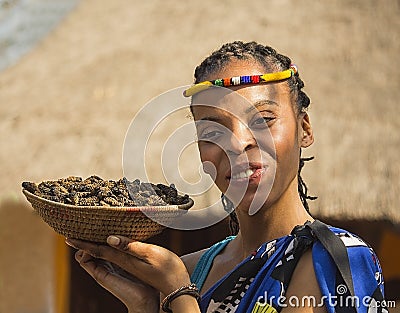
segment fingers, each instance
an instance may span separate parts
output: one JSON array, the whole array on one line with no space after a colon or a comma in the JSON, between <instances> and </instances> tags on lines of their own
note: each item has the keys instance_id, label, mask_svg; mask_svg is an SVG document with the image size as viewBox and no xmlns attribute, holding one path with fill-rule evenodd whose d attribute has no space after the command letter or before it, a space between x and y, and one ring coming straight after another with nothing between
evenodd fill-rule
<instances>
[{"instance_id":1,"label":"fingers","mask_svg":"<svg viewBox=\"0 0 400 313\"><path fill-rule=\"evenodd\" d=\"M134 241L126 237L112 235L107 238L107 243L112 247L129 254L142 261L148 264L151 264L150 259L156 258L160 256L165 252L163 248L148 244L138 241Z\"/></svg>"},{"instance_id":2,"label":"fingers","mask_svg":"<svg viewBox=\"0 0 400 313\"><path fill-rule=\"evenodd\" d=\"M150 244L132 240L126 237L113 235L107 238L107 242L110 246L90 242L73 239L67 239L66 243L74 248L82 250L86 252L95 258L98 258L106 260L118 265L127 270L126 264L131 264L138 268L138 271L147 270L144 266L153 265L164 262L171 258L175 257L175 254L164 248Z\"/></svg>"},{"instance_id":3,"label":"fingers","mask_svg":"<svg viewBox=\"0 0 400 313\"><path fill-rule=\"evenodd\" d=\"M159 246L132 240L122 236L109 236L107 240L108 244L122 252L133 257L130 264L134 264L135 268L131 268L131 272L141 279L145 279L154 272L162 273L164 272L175 273L175 275L181 274L186 277L187 275L187 270L180 258L169 250Z\"/></svg>"},{"instance_id":4,"label":"fingers","mask_svg":"<svg viewBox=\"0 0 400 313\"><path fill-rule=\"evenodd\" d=\"M101 244L94 243L92 242L74 239L70 239L68 238L65 242L70 246L76 249L85 251L86 252L92 256L96 258L102 258L102 257L108 249L109 251L109 246Z\"/></svg>"},{"instance_id":5,"label":"fingers","mask_svg":"<svg viewBox=\"0 0 400 313\"><path fill-rule=\"evenodd\" d=\"M109 261L129 271L134 274L135 272L135 268L139 266L138 271L143 269L139 268L143 265L148 265L148 258L152 256L150 250L152 250L151 245L138 242L134 242L128 238L121 236L110 236L108 240L111 246L73 239L67 239L66 243L76 249L82 250L96 259L101 259ZM127 269L127 264L132 265ZM136 252L136 247L138 251Z\"/></svg>"},{"instance_id":6,"label":"fingers","mask_svg":"<svg viewBox=\"0 0 400 313\"><path fill-rule=\"evenodd\" d=\"M97 259L102 259L117 265L142 281L152 286L166 295L183 285L191 282L185 266L178 256L166 249L158 246L137 241L132 241L131 239L121 236L110 236L108 239L109 246L103 245L77 240L67 240L68 244L78 249L84 250L87 254ZM100 272L95 275L111 274L108 272L106 273ZM95 279L103 279L103 276L97 277L96 275ZM95 266L90 265L89 258L87 266Z\"/></svg>"},{"instance_id":7,"label":"fingers","mask_svg":"<svg viewBox=\"0 0 400 313\"><path fill-rule=\"evenodd\" d=\"M100 259L105 260L117 265L134 276L135 276L141 280L148 282L145 278L146 274L151 266L148 261L152 253L148 251L153 249L150 245L139 242L134 242L126 237L118 236L110 236L108 240L110 246L98 244L90 242L73 239L67 239L65 243L75 248L83 251L87 254L83 261L91 261L87 258L90 256L96 259ZM159 258L156 256L152 258ZM136 252L136 247L138 251Z\"/></svg>"},{"instance_id":8,"label":"fingers","mask_svg":"<svg viewBox=\"0 0 400 313\"><path fill-rule=\"evenodd\" d=\"M74 239L67 239L66 243L76 249L82 250L88 253L92 256L96 258L104 258L109 257L113 250L110 250L110 246L115 249L114 252L120 251L138 258L139 259L145 259L144 256L147 255L145 247L147 247L150 245L139 242L135 242L127 237L119 236L108 236L107 241L108 245L99 244L91 242ZM130 247L130 244L134 244ZM140 249L141 245L143 247ZM137 253L134 252L137 250Z\"/></svg>"},{"instance_id":9,"label":"fingers","mask_svg":"<svg viewBox=\"0 0 400 313\"><path fill-rule=\"evenodd\" d=\"M98 244L86 241L79 240L73 239L67 239L66 243L76 249L81 250L85 252L94 258L98 259L102 259L118 265L123 268L126 262L133 262L133 257L129 255L121 249L116 249L107 245L102 244Z\"/></svg>"},{"instance_id":10,"label":"fingers","mask_svg":"<svg viewBox=\"0 0 400 313\"><path fill-rule=\"evenodd\" d=\"M81 250L78 250L75 255L75 259L78 261L82 268L84 268L99 284L104 285L104 284L110 277L108 276L112 273L111 272L110 268L106 268L106 266L102 264L97 260L87 253Z\"/></svg>"},{"instance_id":11,"label":"fingers","mask_svg":"<svg viewBox=\"0 0 400 313\"><path fill-rule=\"evenodd\" d=\"M75 258L83 269L95 279L97 283L117 297L129 308L133 306L138 308L143 306L147 308L145 312L156 312L158 307L158 293L152 288L142 283L138 283L121 276L117 274L109 263L94 258L86 252L80 250L75 253ZM137 312L134 310L130 310L130 312Z\"/></svg>"}]
</instances>

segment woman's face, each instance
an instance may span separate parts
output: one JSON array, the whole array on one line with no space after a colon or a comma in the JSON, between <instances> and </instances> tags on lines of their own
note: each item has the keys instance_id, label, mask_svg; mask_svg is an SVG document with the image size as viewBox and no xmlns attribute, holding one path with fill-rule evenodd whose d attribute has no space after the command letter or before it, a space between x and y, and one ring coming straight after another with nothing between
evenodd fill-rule
<instances>
[{"instance_id":1,"label":"woman's face","mask_svg":"<svg viewBox=\"0 0 400 313\"><path fill-rule=\"evenodd\" d=\"M303 140L304 122L308 125L308 117L304 120L304 113L297 114L294 106L287 82L230 87L234 92L222 92L220 87L194 95L192 109L196 124L200 156L203 163L204 170L212 176L219 189L241 210L247 210L251 215L256 213L262 206L269 206L279 199L282 195L295 180L297 191L297 175L299 163L300 147L305 145ZM266 70L256 62L240 60L230 62L223 70L212 74L207 80L245 75L265 74Z\"/></svg>"}]
</instances>

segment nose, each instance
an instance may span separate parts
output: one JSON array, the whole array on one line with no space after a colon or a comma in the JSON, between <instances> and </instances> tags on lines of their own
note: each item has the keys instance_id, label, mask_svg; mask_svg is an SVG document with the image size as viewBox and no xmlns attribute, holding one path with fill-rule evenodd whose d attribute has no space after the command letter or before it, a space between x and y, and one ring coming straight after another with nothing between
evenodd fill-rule
<instances>
[{"instance_id":1,"label":"nose","mask_svg":"<svg viewBox=\"0 0 400 313\"><path fill-rule=\"evenodd\" d=\"M237 122L232 129L226 147L226 151L228 155L237 155L241 154L257 145L254 135L247 125L241 122Z\"/></svg>"}]
</instances>

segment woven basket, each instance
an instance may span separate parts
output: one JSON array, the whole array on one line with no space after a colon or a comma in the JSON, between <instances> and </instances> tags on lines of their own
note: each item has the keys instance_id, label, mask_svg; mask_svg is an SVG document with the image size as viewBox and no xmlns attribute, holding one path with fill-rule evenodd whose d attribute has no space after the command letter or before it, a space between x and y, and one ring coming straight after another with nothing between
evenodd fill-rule
<instances>
[{"instance_id":1,"label":"woven basket","mask_svg":"<svg viewBox=\"0 0 400 313\"><path fill-rule=\"evenodd\" d=\"M188 209L194 204L191 198L187 204L178 205L156 206L132 207L85 206L78 206L65 204L48 200L37 196L23 189L23 193L34 209L44 221L58 233L68 238L84 240L101 243L106 243L106 240L109 235L120 235L128 237L135 240L145 240L153 236L162 232L166 227L149 218L146 214L163 224L167 224L175 218L185 214Z\"/></svg>"}]
</instances>

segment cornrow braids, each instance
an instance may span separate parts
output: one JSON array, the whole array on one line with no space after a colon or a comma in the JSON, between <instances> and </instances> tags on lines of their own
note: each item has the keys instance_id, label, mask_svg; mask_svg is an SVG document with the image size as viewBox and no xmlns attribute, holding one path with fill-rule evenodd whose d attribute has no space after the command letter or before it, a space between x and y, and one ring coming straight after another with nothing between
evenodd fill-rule
<instances>
[{"instance_id":1,"label":"cornrow braids","mask_svg":"<svg viewBox=\"0 0 400 313\"><path fill-rule=\"evenodd\" d=\"M235 42L225 44L219 49L215 51L198 66L196 67L194 75L195 80L194 83L198 83L204 81L211 74L219 71L229 64L232 59L245 60L256 60L260 65L264 66L267 71L281 71L289 69L292 62L290 58L284 55L277 53L277 51L271 47L262 45L255 42L249 42L245 43L241 41L233 41ZM310 99L302 89L305 86L297 71L292 77L288 79L288 84L290 91L294 93L296 101L298 112L303 112L310 106Z\"/></svg>"},{"instance_id":2,"label":"cornrow braids","mask_svg":"<svg viewBox=\"0 0 400 313\"><path fill-rule=\"evenodd\" d=\"M194 75L195 80L194 83L198 83L207 80L208 76L223 69L234 59L243 60L254 60L264 67L268 72L279 71L283 71L289 69L292 62L290 58L279 53L271 47L262 45L255 42L249 42L236 41L224 44L221 48L215 51L198 66L196 67ZM304 84L300 77L298 71L287 80L290 91L294 95L297 113L305 112L310 104L310 99L303 90ZM314 200L318 197L308 196L308 188L301 176L301 171L306 161L310 161L314 158L302 158L300 152L298 175L298 189L299 195L305 209L309 212L309 206L307 200ZM237 233L239 229L238 220L233 208L233 203L222 194L222 201L225 211L230 212L230 229L233 234Z\"/></svg>"}]
</instances>

